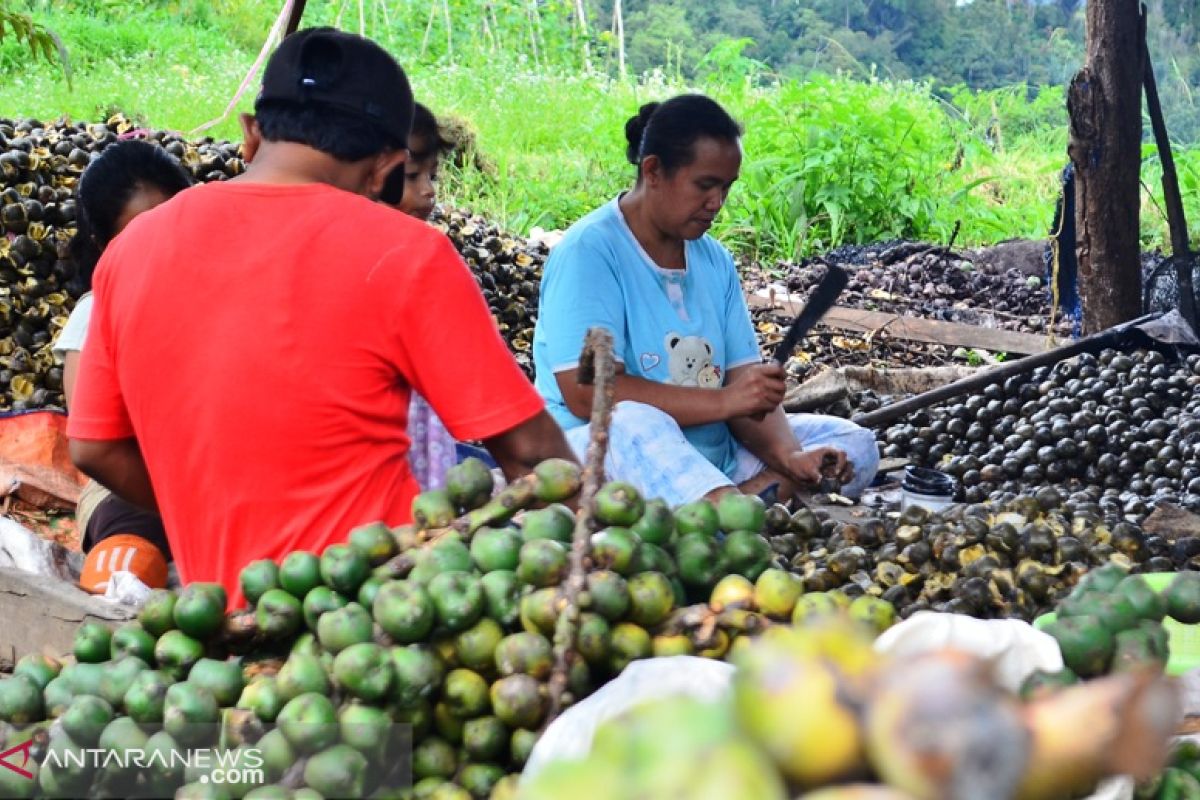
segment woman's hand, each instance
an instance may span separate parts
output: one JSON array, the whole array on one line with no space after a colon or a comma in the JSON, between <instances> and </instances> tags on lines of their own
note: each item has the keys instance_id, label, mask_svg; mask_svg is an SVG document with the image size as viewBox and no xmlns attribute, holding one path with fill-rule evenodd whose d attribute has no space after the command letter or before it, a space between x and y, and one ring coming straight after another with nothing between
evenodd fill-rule
<instances>
[{"instance_id":1,"label":"woman's hand","mask_svg":"<svg viewBox=\"0 0 1200 800\"><path fill-rule=\"evenodd\" d=\"M854 476L852 467L843 451L830 447L822 447L809 450L794 449L784 455L772 467L797 484L812 485L819 484L824 477L836 478L843 485L852 481Z\"/></svg>"},{"instance_id":2,"label":"woman's hand","mask_svg":"<svg viewBox=\"0 0 1200 800\"><path fill-rule=\"evenodd\" d=\"M730 374L730 382L721 389L726 410L726 419L766 415L782 404L786 391L786 374L782 366L774 362L744 366Z\"/></svg>"}]
</instances>

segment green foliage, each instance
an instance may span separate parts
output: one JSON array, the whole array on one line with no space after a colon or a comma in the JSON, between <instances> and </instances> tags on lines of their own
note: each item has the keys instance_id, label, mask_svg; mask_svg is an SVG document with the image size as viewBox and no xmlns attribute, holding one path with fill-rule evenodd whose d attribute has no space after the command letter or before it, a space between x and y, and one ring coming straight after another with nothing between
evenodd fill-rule
<instances>
[{"instance_id":1,"label":"green foliage","mask_svg":"<svg viewBox=\"0 0 1200 800\"><path fill-rule=\"evenodd\" d=\"M808 81L784 81L771 89L720 95L738 109L746 127L746 160L740 185L734 191L718 226L719 237L756 257L793 258L841 244L914 237L946 240L961 220L960 240L979 241L1022 235L1038 235L1048 221L1053 200L1051 180L1038 187L1037 181L1053 174L1053 163L1035 162L1045 173L1027 181L1019 178L1003 153L995 151L965 118L964 112L938 101L924 84L812 76Z\"/></svg>"},{"instance_id":2,"label":"green foliage","mask_svg":"<svg viewBox=\"0 0 1200 800\"><path fill-rule=\"evenodd\" d=\"M57 34L35 21L30 15L15 10L8 0L0 0L0 44L13 43L28 50L37 59L41 59L48 63L59 63L67 79L70 79L70 63L65 49Z\"/></svg>"}]
</instances>

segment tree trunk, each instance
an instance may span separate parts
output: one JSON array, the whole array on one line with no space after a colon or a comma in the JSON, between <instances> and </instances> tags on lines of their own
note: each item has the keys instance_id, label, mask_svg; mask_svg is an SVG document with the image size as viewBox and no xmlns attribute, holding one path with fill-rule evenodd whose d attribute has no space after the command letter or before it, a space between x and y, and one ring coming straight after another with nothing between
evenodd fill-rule
<instances>
[{"instance_id":1,"label":"tree trunk","mask_svg":"<svg viewBox=\"0 0 1200 800\"><path fill-rule=\"evenodd\" d=\"M580 39L582 45L581 50L585 69L589 72L591 71L590 48L587 21L585 0L575 0L575 13Z\"/></svg>"},{"instance_id":2,"label":"tree trunk","mask_svg":"<svg viewBox=\"0 0 1200 800\"><path fill-rule=\"evenodd\" d=\"M1089 0L1087 7L1087 54L1084 68L1072 79L1067 98L1070 121L1069 155L1075 167L1079 278L1085 332L1099 331L1139 315L1142 307L1139 242L1140 168L1142 122L1141 89L1143 70L1138 0Z\"/></svg>"},{"instance_id":3,"label":"tree trunk","mask_svg":"<svg viewBox=\"0 0 1200 800\"><path fill-rule=\"evenodd\" d=\"M618 74L623 81L627 76L626 68L625 37L622 9L622 0L614 0L613 13L613 30L617 45L618 63Z\"/></svg>"}]
</instances>

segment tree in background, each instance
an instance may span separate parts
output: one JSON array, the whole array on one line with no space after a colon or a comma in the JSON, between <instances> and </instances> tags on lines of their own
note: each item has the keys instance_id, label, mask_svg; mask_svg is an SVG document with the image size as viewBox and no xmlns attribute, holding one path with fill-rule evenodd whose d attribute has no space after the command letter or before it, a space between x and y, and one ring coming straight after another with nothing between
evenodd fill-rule
<instances>
[{"instance_id":1,"label":"tree in background","mask_svg":"<svg viewBox=\"0 0 1200 800\"><path fill-rule=\"evenodd\" d=\"M65 49L56 34L37 23L26 13L18 12L8 0L0 0L0 42L10 35L28 47L31 53L52 63L57 62L61 64L65 71L69 69L69 63Z\"/></svg>"},{"instance_id":2,"label":"tree in background","mask_svg":"<svg viewBox=\"0 0 1200 800\"><path fill-rule=\"evenodd\" d=\"M1067 96L1070 115L1070 156L1075 169L1075 183L1080 295L1083 303L1085 332L1097 332L1138 316L1142 309L1139 233L1143 53L1137 0L1088 0L1087 56L1084 67L1073 79Z\"/></svg>"}]
</instances>

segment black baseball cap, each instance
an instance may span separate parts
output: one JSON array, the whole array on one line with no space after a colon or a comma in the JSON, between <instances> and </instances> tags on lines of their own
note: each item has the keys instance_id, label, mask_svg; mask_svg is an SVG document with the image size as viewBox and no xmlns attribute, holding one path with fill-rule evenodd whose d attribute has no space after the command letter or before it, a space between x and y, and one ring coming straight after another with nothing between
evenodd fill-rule
<instances>
[{"instance_id":1,"label":"black baseball cap","mask_svg":"<svg viewBox=\"0 0 1200 800\"><path fill-rule=\"evenodd\" d=\"M275 101L330 107L370 121L401 141L407 143L413 117L414 100L411 88L403 69L384 49L369 39L329 27L319 27L302 30L285 37L267 63L256 104Z\"/></svg>"}]
</instances>

